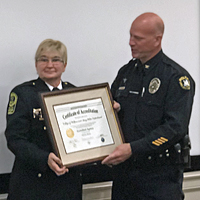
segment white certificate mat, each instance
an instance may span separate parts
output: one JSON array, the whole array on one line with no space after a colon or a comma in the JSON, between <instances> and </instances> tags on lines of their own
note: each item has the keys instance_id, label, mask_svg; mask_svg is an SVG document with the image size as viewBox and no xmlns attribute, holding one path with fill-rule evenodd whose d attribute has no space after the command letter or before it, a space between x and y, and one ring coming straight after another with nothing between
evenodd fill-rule
<instances>
[{"instance_id":1,"label":"white certificate mat","mask_svg":"<svg viewBox=\"0 0 200 200\"><path fill-rule=\"evenodd\" d=\"M101 97L96 99L95 99L66 104L62 105L58 105L54 106L54 109L61 134L66 152L66 153L70 153L107 145L110 145L114 143L110 129L105 112Z\"/></svg>"},{"instance_id":2,"label":"white certificate mat","mask_svg":"<svg viewBox=\"0 0 200 200\"><path fill-rule=\"evenodd\" d=\"M117 114L113 109L113 102L112 97L108 83L99 84L74 88L59 91L42 93L40 96L41 97L42 113L46 124L49 137L55 154L61 159L62 163L68 167L94 162L101 160L113 152L116 147L124 142L124 140Z\"/></svg>"}]
</instances>

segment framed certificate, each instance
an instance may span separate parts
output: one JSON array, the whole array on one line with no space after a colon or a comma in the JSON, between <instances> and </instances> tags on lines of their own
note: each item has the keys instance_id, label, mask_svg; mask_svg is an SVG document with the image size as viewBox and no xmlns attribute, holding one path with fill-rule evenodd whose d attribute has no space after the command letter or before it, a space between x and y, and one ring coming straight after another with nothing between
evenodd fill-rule
<instances>
[{"instance_id":1,"label":"framed certificate","mask_svg":"<svg viewBox=\"0 0 200 200\"><path fill-rule=\"evenodd\" d=\"M71 167L77 165L94 162L104 158L112 152L116 147L124 142L123 136L117 115L113 109L113 102L108 83L99 84L52 92L41 93L41 97L44 117L46 121L48 131L55 153L67 167Z\"/></svg>"}]
</instances>

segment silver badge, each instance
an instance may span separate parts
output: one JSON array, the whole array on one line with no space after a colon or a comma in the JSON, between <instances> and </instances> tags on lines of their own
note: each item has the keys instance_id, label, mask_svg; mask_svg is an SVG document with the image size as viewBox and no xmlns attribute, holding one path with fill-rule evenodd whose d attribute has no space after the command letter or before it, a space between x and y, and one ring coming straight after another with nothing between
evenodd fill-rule
<instances>
[{"instance_id":1,"label":"silver badge","mask_svg":"<svg viewBox=\"0 0 200 200\"><path fill-rule=\"evenodd\" d=\"M157 92L161 84L161 82L159 78L153 78L150 83L149 86L149 93L153 94Z\"/></svg>"}]
</instances>

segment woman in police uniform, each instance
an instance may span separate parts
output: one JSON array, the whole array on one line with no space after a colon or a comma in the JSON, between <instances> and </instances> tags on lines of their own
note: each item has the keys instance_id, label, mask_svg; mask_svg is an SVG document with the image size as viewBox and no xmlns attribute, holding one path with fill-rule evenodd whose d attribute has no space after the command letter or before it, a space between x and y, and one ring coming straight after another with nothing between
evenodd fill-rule
<instances>
[{"instance_id":1,"label":"woman in police uniform","mask_svg":"<svg viewBox=\"0 0 200 200\"><path fill-rule=\"evenodd\" d=\"M48 39L40 43L35 55L35 64L37 72L39 76L38 79L26 82L15 87L10 94L10 98L7 110L7 125L5 133L7 141L8 148L12 151L15 156L15 160L10 180L8 199L11 200L63 200L76 200L81 199L81 190L82 192L80 174L78 168L67 169L62 163L60 159L52 152L52 147L48 138L48 135L42 113L39 97L39 93L53 90L53 88L66 89L74 87L71 83L61 81L61 75L65 70L67 63L67 51L65 45L59 41Z\"/></svg>"}]
</instances>

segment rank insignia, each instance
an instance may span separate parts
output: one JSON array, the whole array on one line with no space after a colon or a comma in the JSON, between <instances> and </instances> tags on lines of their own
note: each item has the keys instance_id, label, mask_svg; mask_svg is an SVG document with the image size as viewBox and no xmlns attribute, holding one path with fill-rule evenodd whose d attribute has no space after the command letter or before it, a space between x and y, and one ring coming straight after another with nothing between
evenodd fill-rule
<instances>
[{"instance_id":1,"label":"rank insignia","mask_svg":"<svg viewBox=\"0 0 200 200\"><path fill-rule=\"evenodd\" d=\"M38 118L40 120L44 120L43 116L42 118L42 113L41 108L36 108L38 109L33 108L33 118Z\"/></svg>"},{"instance_id":2,"label":"rank insignia","mask_svg":"<svg viewBox=\"0 0 200 200\"><path fill-rule=\"evenodd\" d=\"M181 76L183 77L179 78L179 83L182 88L186 90L190 90L190 82L188 77L186 76Z\"/></svg>"},{"instance_id":3,"label":"rank insignia","mask_svg":"<svg viewBox=\"0 0 200 200\"><path fill-rule=\"evenodd\" d=\"M169 141L167 140L169 139L162 137L161 137L157 139L153 141L152 140L152 144L157 145L155 146L159 146Z\"/></svg>"},{"instance_id":4,"label":"rank insignia","mask_svg":"<svg viewBox=\"0 0 200 200\"><path fill-rule=\"evenodd\" d=\"M150 83L149 86L149 93L153 94L157 92L161 84L161 82L159 78L153 78Z\"/></svg>"},{"instance_id":5,"label":"rank insignia","mask_svg":"<svg viewBox=\"0 0 200 200\"><path fill-rule=\"evenodd\" d=\"M14 113L15 111L18 98L17 94L13 92L10 94L10 98L8 110L8 115L10 115Z\"/></svg>"}]
</instances>

